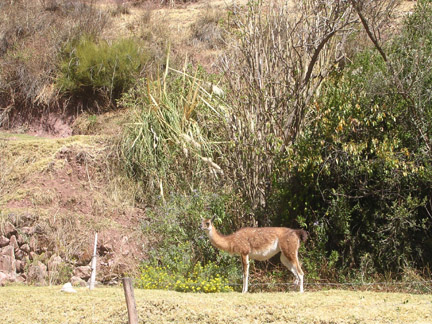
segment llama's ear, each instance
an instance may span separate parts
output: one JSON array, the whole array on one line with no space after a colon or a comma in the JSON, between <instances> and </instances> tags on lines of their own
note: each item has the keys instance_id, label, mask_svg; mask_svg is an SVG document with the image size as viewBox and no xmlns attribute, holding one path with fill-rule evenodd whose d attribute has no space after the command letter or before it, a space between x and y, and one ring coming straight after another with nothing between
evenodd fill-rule
<instances>
[{"instance_id":1,"label":"llama's ear","mask_svg":"<svg viewBox=\"0 0 432 324\"><path fill-rule=\"evenodd\" d=\"M216 217L216 215L213 215L212 219L211 217L211 222L213 223Z\"/></svg>"}]
</instances>

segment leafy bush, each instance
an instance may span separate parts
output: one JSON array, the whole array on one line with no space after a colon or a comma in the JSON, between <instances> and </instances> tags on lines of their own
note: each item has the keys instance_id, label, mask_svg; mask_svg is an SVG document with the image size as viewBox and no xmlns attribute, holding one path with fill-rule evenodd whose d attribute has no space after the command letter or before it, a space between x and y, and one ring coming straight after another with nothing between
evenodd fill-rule
<instances>
[{"instance_id":1,"label":"leafy bush","mask_svg":"<svg viewBox=\"0 0 432 324\"><path fill-rule=\"evenodd\" d=\"M113 99L118 98L122 92L128 90L143 69L149 58L144 49L144 46L138 40L129 38L116 40L111 45L106 41L101 41L97 42L89 36L83 36L77 41L70 42L64 49L62 61L60 65L60 73L57 81L57 85L63 92L67 92L72 94L105 92Z\"/></svg>"},{"instance_id":2,"label":"leafy bush","mask_svg":"<svg viewBox=\"0 0 432 324\"><path fill-rule=\"evenodd\" d=\"M166 202L158 204L148 212L148 218L142 222L143 233L151 239L149 243L149 256L143 265L147 266L168 268L171 276L182 278L191 278L197 263L203 262L207 279L213 278L218 274L222 277L227 278L232 282L239 280L238 261L237 259L212 247L208 238L200 227L201 223L201 217L208 217L214 214L228 226L230 218L225 212L225 205L229 206L231 197L227 195L215 194L206 194L196 191L190 195L174 194L170 195Z\"/></svg>"},{"instance_id":3,"label":"leafy bush","mask_svg":"<svg viewBox=\"0 0 432 324\"><path fill-rule=\"evenodd\" d=\"M311 233L305 265L306 269L318 276L327 276L332 273L335 265L339 268L338 277L357 274L370 276L377 273L390 273L402 275L409 267L419 268L430 267L432 240L430 233L432 227L431 214L431 191L432 158L428 139L432 121L430 113L430 97L427 93L430 82L430 70L427 63L431 55L430 34L424 35L417 41L418 28L411 29L410 24L421 19L431 21L432 11L422 7L427 2L421 2L421 6L409 17L402 33L392 41L392 46L385 49L389 51L389 62L384 62L382 57L373 51L367 51L357 56L352 65L339 75L335 75L324 84L320 96L308 112L308 124L279 167L280 172L275 175L278 188L274 193L274 221L279 224L306 227ZM410 94L404 93L408 83L412 84ZM398 44L405 44L402 49Z\"/></svg>"}]
</instances>

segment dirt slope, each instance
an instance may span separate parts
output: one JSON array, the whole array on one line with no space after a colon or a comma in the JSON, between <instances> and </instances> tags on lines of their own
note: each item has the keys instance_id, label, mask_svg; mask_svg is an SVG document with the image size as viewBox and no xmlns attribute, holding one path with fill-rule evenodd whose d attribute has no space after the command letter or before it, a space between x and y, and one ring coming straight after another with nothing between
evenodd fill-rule
<instances>
[{"instance_id":1,"label":"dirt slope","mask_svg":"<svg viewBox=\"0 0 432 324\"><path fill-rule=\"evenodd\" d=\"M10 246L16 241L14 248L14 257L19 266L16 270L16 280L43 283L68 281L78 267L90 264L94 232L99 232L99 271L97 279L104 282L109 282L126 273L134 271L140 260L144 257L143 246L145 242L140 230L140 220L144 215L143 211L133 206L133 198L127 196L128 186L121 177L112 170L107 155L111 144L109 139L102 136L74 136L64 139L46 138L0 133L0 166L2 170L0 181L0 234ZM46 266L48 271L42 278L32 276L29 272L31 267L40 263ZM56 267L50 266L56 257L60 257L61 261ZM86 280L88 275L81 275Z\"/></svg>"}]
</instances>

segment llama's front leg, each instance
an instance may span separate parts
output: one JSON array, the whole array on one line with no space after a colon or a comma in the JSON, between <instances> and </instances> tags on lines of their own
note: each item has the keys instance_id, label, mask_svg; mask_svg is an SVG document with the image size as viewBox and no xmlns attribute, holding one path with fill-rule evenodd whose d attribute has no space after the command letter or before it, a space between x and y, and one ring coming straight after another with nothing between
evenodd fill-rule
<instances>
[{"instance_id":1,"label":"llama's front leg","mask_svg":"<svg viewBox=\"0 0 432 324\"><path fill-rule=\"evenodd\" d=\"M248 289L249 268L249 256L247 255L242 255L241 257L243 269L243 286L242 293L247 293Z\"/></svg>"},{"instance_id":2,"label":"llama's front leg","mask_svg":"<svg viewBox=\"0 0 432 324\"><path fill-rule=\"evenodd\" d=\"M298 263L298 260L289 260L284 253L282 253L280 258L282 263L292 272L295 278L294 284L298 286L299 286L299 290L302 294L304 292L303 283L303 277L304 275L302 270Z\"/></svg>"}]
</instances>

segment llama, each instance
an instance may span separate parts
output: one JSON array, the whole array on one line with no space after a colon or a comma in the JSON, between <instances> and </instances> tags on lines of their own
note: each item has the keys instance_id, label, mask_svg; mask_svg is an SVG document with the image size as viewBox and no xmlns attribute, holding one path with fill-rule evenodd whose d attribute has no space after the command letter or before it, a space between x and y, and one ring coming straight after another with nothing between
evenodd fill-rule
<instances>
[{"instance_id":1,"label":"llama","mask_svg":"<svg viewBox=\"0 0 432 324\"><path fill-rule=\"evenodd\" d=\"M263 261L269 259L281 251L281 261L295 276L295 284L298 285L301 293L303 292L303 280L304 274L301 268L298 258L298 251L301 241L305 242L307 239L307 232L301 229L293 229L282 227L260 227L256 228L246 227L226 236L219 233L213 224L214 217L211 219L203 219L201 225L202 229L206 232L213 246L217 248L232 254L240 255L243 268L243 286L242 293L248 292L249 268L249 259Z\"/></svg>"}]
</instances>

